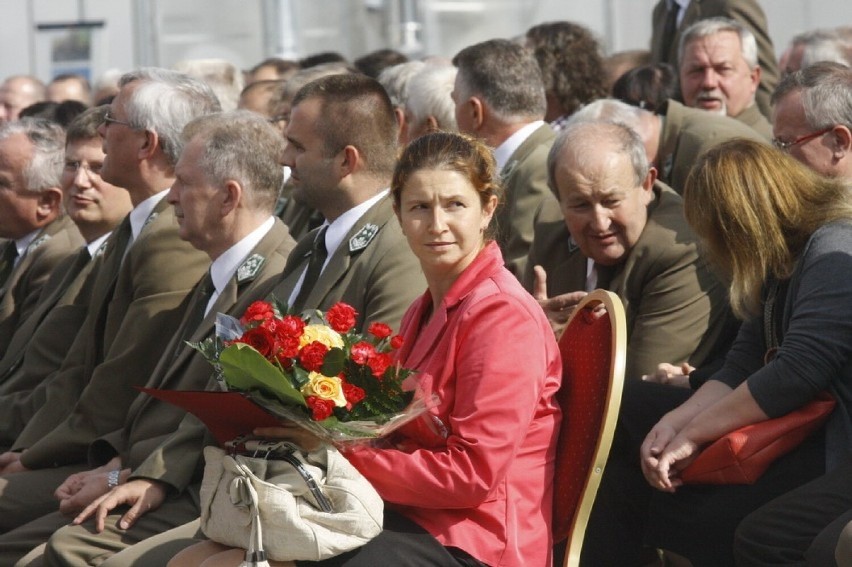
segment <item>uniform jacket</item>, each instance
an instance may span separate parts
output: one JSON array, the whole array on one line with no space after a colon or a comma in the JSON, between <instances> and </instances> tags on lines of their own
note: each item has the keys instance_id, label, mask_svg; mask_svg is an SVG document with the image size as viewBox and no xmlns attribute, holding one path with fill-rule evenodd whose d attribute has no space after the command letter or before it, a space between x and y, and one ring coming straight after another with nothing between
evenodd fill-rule
<instances>
[{"instance_id":1,"label":"uniform jacket","mask_svg":"<svg viewBox=\"0 0 852 567\"><path fill-rule=\"evenodd\" d=\"M399 357L403 366L416 369L421 389L439 396L437 405L405 427L392 440L398 449L357 448L346 456L372 483L384 500L425 528L444 545L460 547L478 559L492 566L549 566L551 558L552 483L556 441L561 413L553 397L561 383L561 361L553 333L540 307L505 268L498 247L491 242L456 281L429 318L432 299L428 291L408 310L401 329L405 342Z\"/></svg>"},{"instance_id":2,"label":"uniform jacket","mask_svg":"<svg viewBox=\"0 0 852 567\"><path fill-rule=\"evenodd\" d=\"M757 132L767 141L771 141L773 137L772 130L772 126L765 116L761 113L759 108L755 103L733 118L745 124Z\"/></svg>"},{"instance_id":3,"label":"uniform jacket","mask_svg":"<svg viewBox=\"0 0 852 567\"><path fill-rule=\"evenodd\" d=\"M386 323L396 330L406 309L426 286L418 261L410 250L392 210L390 198L386 197L369 209L354 226L330 260L305 303L305 307L326 310L340 300L353 306L359 312L355 329L365 329L370 322L379 321ZM132 472L132 476L159 480L179 491L186 489L193 482L199 480L197 465L201 458L203 447L210 439L203 424L190 415L183 420L175 434L171 436ZM281 279L271 293L281 301L287 301L308 261L312 244L316 235L316 229L303 237L290 254ZM369 225L375 225L379 231L368 241L353 242L355 250L349 244Z\"/></svg>"},{"instance_id":4,"label":"uniform jacket","mask_svg":"<svg viewBox=\"0 0 852 567\"><path fill-rule=\"evenodd\" d=\"M244 274L238 269L199 326L188 339L192 342L199 342L214 334L217 313L225 313L239 318L253 301L263 298L269 290L268 284L279 277L289 254L295 245L285 225L279 220L250 253L242 269L245 270L263 257L263 263L258 270ZM121 456L122 467L134 468L143 462L165 438L176 430L185 413L177 407L156 400L144 394L139 394L131 406L122 429L96 440L90 448L90 464L94 467L104 464L117 454ZM172 339L147 385L154 388L180 390L202 390L210 387L213 370L211 364L198 352L184 343L187 321L186 316ZM207 301L207 296L200 299L197 285L191 296L187 313L191 313L199 301ZM194 468L198 455L186 455ZM168 468L180 467L175 463L170 463Z\"/></svg>"},{"instance_id":5,"label":"uniform jacket","mask_svg":"<svg viewBox=\"0 0 852 567\"><path fill-rule=\"evenodd\" d=\"M60 370L50 379L45 403L16 441L16 447L28 449L21 459L29 469L86 461L88 446L95 438L120 428L137 393L133 386L145 384L181 321L189 292L209 267L209 257L179 238L174 210L163 198L155 208L142 231L125 255L121 242L126 241L128 225L124 223L117 228L115 244L105 252L104 265L94 285L90 313Z\"/></svg>"},{"instance_id":6,"label":"uniform jacket","mask_svg":"<svg viewBox=\"0 0 852 567\"><path fill-rule=\"evenodd\" d=\"M4 354L17 327L34 311L42 289L58 264L85 243L76 226L69 217L63 216L46 226L28 247L28 251L11 273L0 295L0 357Z\"/></svg>"},{"instance_id":7,"label":"uniform jacket","mask_svg":"<svg viewBox=\"0 0 852 567\"><path fill-rule=\"evenodd\" d=\"M505 259L507 268L519 278L524 274L526 260L533 237L535 224L542 210L558 211L558 203L548 186L547 177L547 157L555 136L552 128L545 123L534 131L515 151L506 163L501 172L504 194L504 201L499 207L495 216L497 231L497 240Z\"/></svg>"},{"instance_id":8,"label":"uniform jacket","mask_svg":"<svg viewBox=\"0 0 852 567\"><path fill-rule=\"evenodd\" d=\"M724 352L736 332L736 323L730 312L726 291L698 253L698 241L683 217L683 199L658 181L654 188L655 197L649 208L648 221L639 238L624 260L605 276L599 274L599 286L617 294L623 302L627 319L628 342L626 377L636 379L655 370L660 362L680 363L686 360L696 367ZM564 222L537 226L536 237L530 257L530 265L541 264L547 272L548 297L584 289L587 270L587 259L573 242ZM528 270L527 287L532 288L532 273Z\"/></svg>"},{"instance_id":9,"label":"uniform jacket","mask_svg":"<svg viewBox=\"0 0 852 567\"><path fill-rule=\"evenodd\" d=\"M699 109L690 108L670 99L665 108L657 161L660 165L659 178L681 195L686 181L692 167L703 152L719 143L738 137L752 139L766 143L767 140L751 128L732 118L718 115Z\"/></svg>"},{"instance_id":10,"label":"uniform jacket","mask_svg":"<svg viewBox=\"0 0 852 567\"><path fill-rule=\"evenodd\" d=\"M654 8L652 18L651 59L655 62L659 61L671 64L677 68L677 54L681 33L699 20L716 17L724 17L734 20L748 28L755 35L758 51L758 63L761 68L761 78L757 96L757 102L763 115L768 116L770 107L769 100L779 78L778 68L773 45L769 33L766 17L757 0L692 0L687 8L668 53L662 53L662 36L666 17L667 7L667 0L660 0Z\"/></svg>"}]
</instances>

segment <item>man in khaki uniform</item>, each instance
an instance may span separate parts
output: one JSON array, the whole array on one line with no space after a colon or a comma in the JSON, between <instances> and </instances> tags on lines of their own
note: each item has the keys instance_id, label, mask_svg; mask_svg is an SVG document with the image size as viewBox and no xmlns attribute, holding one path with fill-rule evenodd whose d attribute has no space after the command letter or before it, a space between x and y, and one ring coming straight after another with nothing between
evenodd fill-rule
<instances>
[{"instance_id":1,"label":"man in khaki uniform","mask_svg":"<svg viewBox=\"0 0 852 567\"><path fill-rule=\"evenodd\" d=\"M48 378L44 403L13 444L12 451L0 455L0 511L0 533L57 509L51 493L74 470L85 469L88 446L96 438L120 428L136 395L133 385L145 385L172 335L162 330L178 328L189 292L208 268L210 258L179 238L175 212L165 198L174 178L174 166L182 146L179 133L173 130L177 122L218 110L218 101L209 87L184 75L160 69L144 69L125 75L100 131L106 156L102 168L103 179L127 188L134 208L113 234L105 252L102 265L93 286L90 312L60 369Z\"/></svg>"},{"instance_id":2,"label":"man in khaki uniform","mask_svg":"<svg viewBox=\"0 0 852 567\"><path fill-rule=\"evenodd\" d=\"M292 168L292 178L299 199L323 213L327 223L302 238L290 255L281 279L271 292L275 297L301 309L325 309L342 300L358 310L356 328L364 329L373 321L382 321L397 329L406 307L427 288L417 259L410 251L393 212L388 190L395 161L397 128L390 100L378 81L357 75L334 75L307 84L296 97L286 135L288 143L283 162ZM161 517L158 508L165 487L183 501L194 503L198 516L197 501L203 446L211 442L203 425L188 416L175 434L166 439L145 461L131 472L129 481L94 503L84 515L95 517L95 527L104 529L103 536L91 535L91 523L61 529L51 538L46 551L47 557L88 561L104 557L153 534L143 528L147 516ZM158 564L182 547L191 544L198 527L195 521L112 556L105 564ZM314 281L308 281L311 263L323 265ZM128 522L126 530L114 528L119 520ZM162 514L169 514L169 499L163 505Z\"/></svg>"},{"instance_id":3,"label":"man in khaki uniform","mask_svg":"<svg viewBox=\"0 0 852 567\"><path fill-rule=\"evenodd\" d=\"M92 285L96 272L94 268L110 233L132 209L128 191L105 182L100 175L104 156L98 131L107 108L102 107L85 111L69 125L66 132L65 161L61 181L67 215L74 223L87 243L56 267L44 287L33 312L18 325L0 362L0 446L9 447L38 407L38 399L43 393L43 379L59 368L87 314Z\"/></svg>"},{"instance_id":4,"label":"man in khaki uniform","mask_svg":"<svg viewBox=\"0 0 852 567\"><path fill-rule=\"evenodd\" d=\"M10 239L0 250L0 357L5 352L16 329L34 310L43 286L58 264L77 249L84 242L72 220L62 215L62 192L60 185L63 157L64 133L60 127L42 120L29 119L21 122L9 122L0 127L0 237Z\"/></svg>"}]
</instances>

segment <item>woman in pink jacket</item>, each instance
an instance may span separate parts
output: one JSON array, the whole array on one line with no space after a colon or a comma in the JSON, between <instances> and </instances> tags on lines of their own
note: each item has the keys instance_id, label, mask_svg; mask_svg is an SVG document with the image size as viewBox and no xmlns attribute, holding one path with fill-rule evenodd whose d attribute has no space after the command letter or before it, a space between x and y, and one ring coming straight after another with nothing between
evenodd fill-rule
<instances>
[{"instance_id":1,"label":"woman in pink jacket","mask_svg":"<svg viewBox=\"0 0 852 567\"><path fill-rule=\"evenodd\" d=\"M433 133L417 139L404 152L393 176L392 191L396 212L412 252L419 258L429 289L408 309L400 329L405 341L400 354L401 365L416 369L420 387L440 401L426 413L396 432L379 447L362 447L345 452L348 458L373 485L386 502L383 532L361 548L318 563L298 561L296 565L395 566L467 566L548 567L551 563L551 519L555 445L561 413L553 398L561 382L561 363L554 335L540 307L505 267L500 250L490 236L489 225L498 203L499 189L491 150L473 138L451 133ZM225 553L202 565L239 565L243 553ZM273 429L254 432L269 435L277 432Z\"/></svg>"}]
</instances>

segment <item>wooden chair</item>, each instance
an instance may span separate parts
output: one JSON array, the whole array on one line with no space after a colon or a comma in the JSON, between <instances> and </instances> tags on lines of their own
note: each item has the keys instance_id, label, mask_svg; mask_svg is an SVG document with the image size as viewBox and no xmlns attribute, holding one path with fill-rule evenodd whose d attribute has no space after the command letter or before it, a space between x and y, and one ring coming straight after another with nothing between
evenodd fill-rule
<instances>
[{"instance_id":1,"label":"wooden chair","mask_svg":"<svg viewBox=\"0 0 852 567\"><path fill-rule=\"evenodd\" d=\"M624 309L618 296L605 290L594 290L578 304L558 342L563 363L563 382L557 396L563 412L563 417L557 449L554 489L553 531L557 561L564 554L564 562L553 565L578 566L586 527L609 453L621 400L624 377L627 339Z\"/></svg>"}]
</instances>

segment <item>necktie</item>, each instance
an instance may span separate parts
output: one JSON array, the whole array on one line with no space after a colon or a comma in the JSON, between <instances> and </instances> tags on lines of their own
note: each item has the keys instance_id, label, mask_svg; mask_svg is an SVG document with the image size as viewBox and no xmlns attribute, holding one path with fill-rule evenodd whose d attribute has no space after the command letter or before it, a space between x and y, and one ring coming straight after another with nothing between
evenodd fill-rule
<instances>
[{"instance_id":1,"label":"necktie","mask_svg":"<svg viewBox=\"0 0 852 567\"><path fill-rule=\"evenodd\" d=\"M304 304L311 291L316 284L322 271L323 264L327 258L327 251L325 243L325 237L327 226L324 226L318 233L313 243L310 257L305 275L299 292L291 307L295 312L299 312L304 308Z\"/></svg>"},{"instance_id":2,"label":"necktie","mask_svg":"<svg viewBox=\"0 0 852 567\"><path fill-rule=\"evenodd\" d=\"M10 240L6 245L0 258L0 295L5 292L5 288L7 281L13 270L15 265L15 261L18 255L17 247L14 241Z\"/></svg>"},{"instance_id":3,"label":"necktie","mask_svg":"<svg viewBox=\"0 0 852 567\"><path fill-rule=\"evenodd\" d=\"M670 61L669 55L677 30L677 21L680 10L680 5L672 0L668 8L663 30L662 39L661 59L665 62L677 65L677 61ZM675 57L671 59L676 59L676 55Z\"/></svg>"},{"instance_id":4,"label":"necktie","mask_svg":"<svg viewBox=\"0 0 852 567\"><path fill-rule=\"evenodd\" d=\"M206 314L206 309L212 294L215 290L209 270L199 283L196 299L189 307L189 311L184 326L181 331L181 339L177 345L174 354L175 358L186 345L203 320Z\"/></svg>"}]
</instances>

